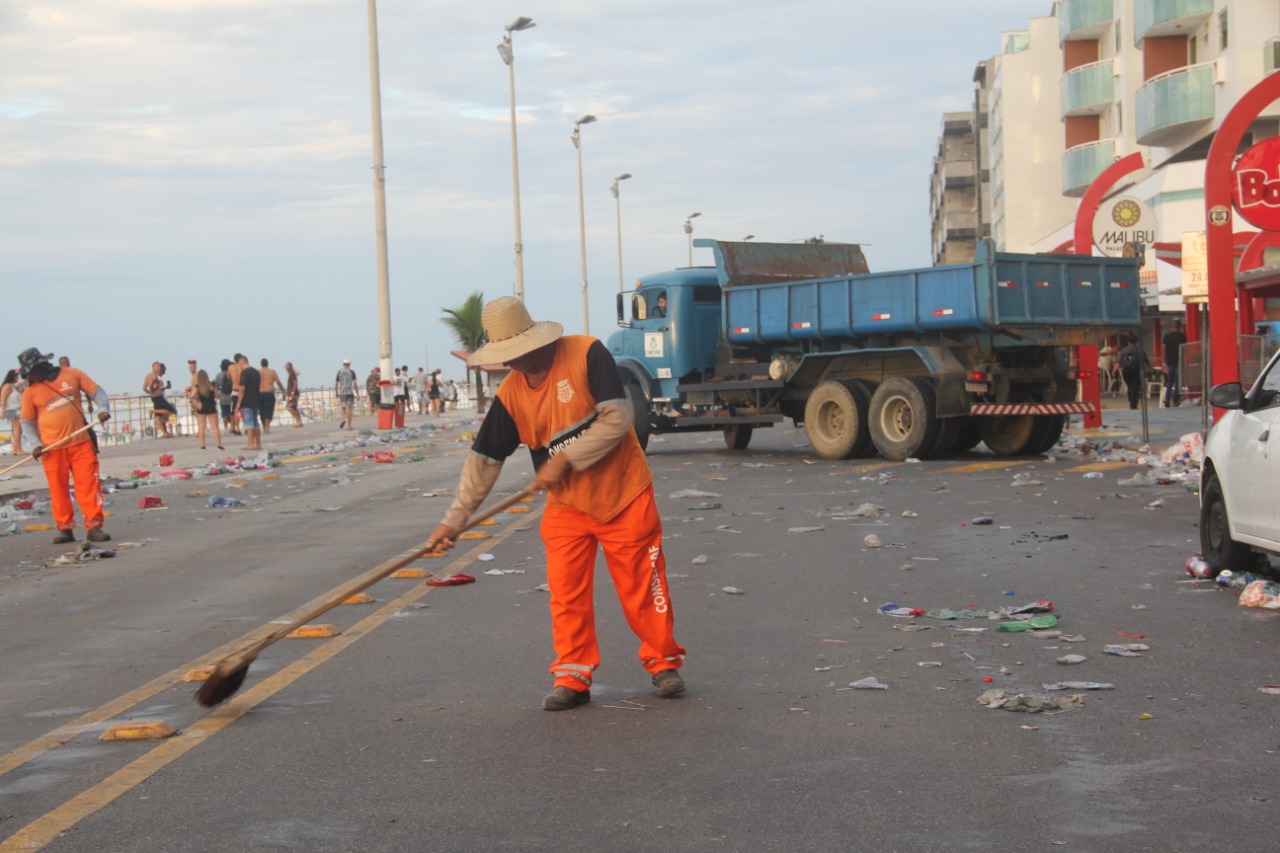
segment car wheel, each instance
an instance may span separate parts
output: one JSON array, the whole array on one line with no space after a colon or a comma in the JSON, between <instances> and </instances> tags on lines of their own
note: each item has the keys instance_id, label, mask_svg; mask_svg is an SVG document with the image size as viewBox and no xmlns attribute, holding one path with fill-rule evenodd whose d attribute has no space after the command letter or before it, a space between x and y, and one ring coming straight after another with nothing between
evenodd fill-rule
<instances>
[{"instance_id":1,"label":"car wheel","mask_svg":"<svg viewBox=\"0 0 1280 853\"><path fill-rule=\"evenodd\" d=\"M1200 520L1200 536L1202 557L1216 573L1228 569L1238 570L1244 567L1251 567L1257 559L1252 549L1233 540L1230 534L1230 521L1220 480L1216 474L1210 474L1203 487Z\"/></svg>"}]
</instances>

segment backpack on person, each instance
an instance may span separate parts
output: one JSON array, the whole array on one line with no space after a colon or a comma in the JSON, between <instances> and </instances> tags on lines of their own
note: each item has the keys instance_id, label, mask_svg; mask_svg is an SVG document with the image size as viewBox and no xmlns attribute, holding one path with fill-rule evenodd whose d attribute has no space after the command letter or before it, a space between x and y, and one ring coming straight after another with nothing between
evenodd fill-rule
<instances>
[{"instance_id":1,"label":"backpack on person","mask_svg":"<svg viewBox=\"0 0 1280 853\"><path fill-rule=\"evenodd\" d=\"M231 377L227 371L222 371L219 390L222 395L229 397L233 392L233 385Z\"/></svg>"},{"instance_id":2,"label":"backpack on person","mask_svg":"<svg viewBox=\"0 0 1280 853\"><path fill-rule=\"evenodd\" d=\"M1140 363L1140 358L1138 350L1136 346L1130 346L1120 355L1120 365L1123 372L1132 372L1138 370Z\"/></svg>"}]
</instances>

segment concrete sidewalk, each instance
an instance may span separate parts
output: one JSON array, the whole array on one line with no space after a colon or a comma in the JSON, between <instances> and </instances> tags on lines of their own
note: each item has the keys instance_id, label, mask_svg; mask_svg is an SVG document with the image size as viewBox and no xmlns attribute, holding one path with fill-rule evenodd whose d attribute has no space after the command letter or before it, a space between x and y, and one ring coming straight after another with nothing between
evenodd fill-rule
<instances>
[{"instance_id":1,"label":"concrete sidewalk","mask_svg":"<svg viewBox=\"0 0 1280 853\"><path fill-rule=\"evenodd\" d=\"M223 431L222 450L217 450L210 435L206 440L206 450L201 450L197 436L185 435L167 439L149 438L103 447L100 456L100 470L103 478L129 480L134 469L156 471L162 468L192 468L231 458L251 460L261 452L245 449L245 437L232 435ZM273 424L271 431L263 436L264 450L279 455L290 455L307 448L338 444L359 437L364 430L386 435L397 435L401 430L376 430L377 416L357 415L353 429L338 429L338 421L319 421L296 427L286 424ZM16 496L46 495L48 491L42 467L38 461L31 461L15 470L0 482L0 503ZM412 414L406 417L404 431L473 426L478 429L480 418L473 409L450 411L438 417ZM0 457L0 469L13 464L23 457ZM174 457L171 465L159 466L162 454Z\"/></svg>"}]
</instances>

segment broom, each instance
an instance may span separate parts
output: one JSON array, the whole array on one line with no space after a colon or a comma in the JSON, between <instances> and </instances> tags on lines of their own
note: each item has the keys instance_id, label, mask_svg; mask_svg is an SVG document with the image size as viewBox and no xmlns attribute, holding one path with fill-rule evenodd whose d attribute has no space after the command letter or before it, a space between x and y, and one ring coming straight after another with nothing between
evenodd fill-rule
<instances>
[{"instance_id":1,"label":"broom","mask_svg":"<svg viewBox=\"0 0 1280 853\"><path fill-rule=\"evenodd\" d=\"M93 428L97 424L91 423L86 423L85 425L66 436L55 441L43 449L42 453L64 444L72 438ZM3 476L36 457L28 455L16 463L7 467L0 471L0 476Z\"/></svg>"},{"instance_id":2,"label":"broom","mask_svg":"<svg viewBox=\"0 0 1280 853\"><path fill-rule=\"evenodd\" d=\"M262 639L222 659L195 693L196 702L206 707L213 707L227 700L239 690L247 675L249 667L261 652L274 643L365 589L419 558L428 551L428 541L419 546L378 566L347 584L324 603ZM519 492L500 501L484 512L471 518L455 535L459 535L536 492L531 483Z\"/></svg>"}]
</instances>

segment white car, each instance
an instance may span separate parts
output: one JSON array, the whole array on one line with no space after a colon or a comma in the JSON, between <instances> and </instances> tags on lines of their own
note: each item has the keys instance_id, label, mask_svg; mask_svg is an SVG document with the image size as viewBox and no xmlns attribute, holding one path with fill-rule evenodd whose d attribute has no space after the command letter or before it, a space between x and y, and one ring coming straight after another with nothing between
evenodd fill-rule
<instances>
[{"instance_id":1,"label":"white car","mask_svg":"<svg viewBox=\"0 0 1280 853\"><path fill-rule=\"evenodd\" d=\"M1280 476L1280 351L1272 357L1247 395L1238 381L1212 387L1207 398L1212 406L1227 410L1211 428L1206 439L1200 489L1200 535L1202 556L1216 572L1228 569L1238 572L1251 570L1270 553L1280 554Z\"/></svg>"}]
</instances>

